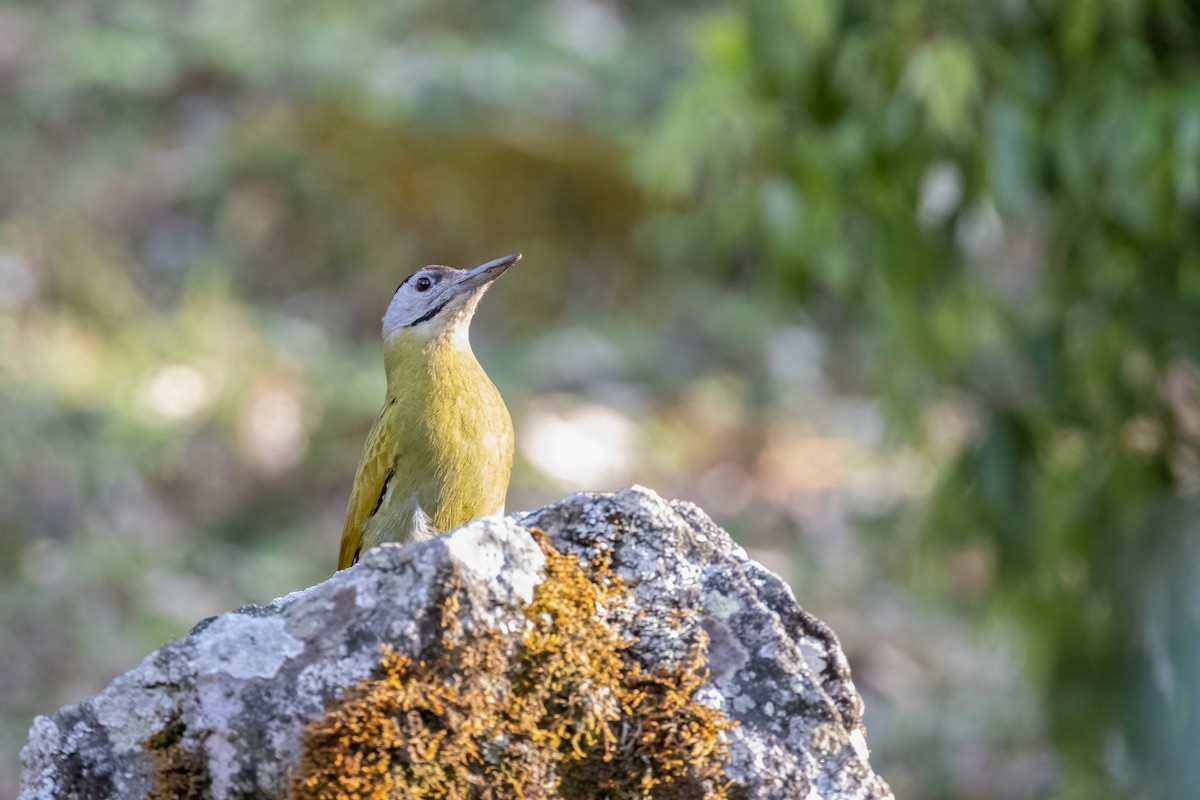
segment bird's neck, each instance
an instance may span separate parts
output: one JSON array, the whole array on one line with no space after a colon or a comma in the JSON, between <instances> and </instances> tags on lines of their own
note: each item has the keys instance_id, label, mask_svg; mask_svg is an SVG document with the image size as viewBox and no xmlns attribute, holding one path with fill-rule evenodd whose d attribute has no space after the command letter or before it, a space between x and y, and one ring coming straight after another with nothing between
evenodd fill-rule
<instances>
[{"instance_id":1,"label":"bird's neck","mask_svg":"<svg viewBox=\"0 0 1200 800\"><path fill-rule=\"evenodd\" d=\"M463 324L446 330L440 336L429 338L413 335L404 330L384 341L384 356L389 396L416 391L427 391L432 389L442 376L466 370L482 370L472 351L467 334L467 326Z\"/></svg>"}]
</instances>

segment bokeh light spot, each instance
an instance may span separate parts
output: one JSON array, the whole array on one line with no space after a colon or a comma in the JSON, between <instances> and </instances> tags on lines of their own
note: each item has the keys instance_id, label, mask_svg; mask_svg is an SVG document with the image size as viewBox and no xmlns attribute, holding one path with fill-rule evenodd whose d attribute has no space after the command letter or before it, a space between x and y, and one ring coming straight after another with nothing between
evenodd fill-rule
<instances>
[{"instance_id":1,"label":"bokeh light spot","mask_svg":"<svg viewBox=\"0 0 1200 800\"><path fill-rule=\"evenodd\" d=\"M160 366L143 382L138 391L139 405L154 417L166 421L180 421L196 418L210 408L215 398L215 388L212 381L196 367L188 364L174 363Z\"/></svg>"},{"instance_id":2,"label":"bokeh light spot","mask_svg":"<svg viewBox=\"0 0 1200 800\"><path fill-rule=\"evenodd\" d=\"M614 488L626 481L638 459L641 448L640 432L636 423L617 409L594 402L574 403L568 399L550 397L535 404L527 414L519 427L522 454L540 472L563 488L572 490Z\"/></svg>"},{"instance_id":3,"label":"bokeh light spot","mask_svg":"<svg viewBox=\"0 0 1200 800\"><path fill-rule=\"evenodd\" d=\"M243 416L241 442L243 451L255 465L267 472L281 472L296 466L303 458L308 448L308 437L304 422L304 412L299 397L291 391L274 388L261 391L255 395L247 405Z\"/></svg>"}]
</instances>

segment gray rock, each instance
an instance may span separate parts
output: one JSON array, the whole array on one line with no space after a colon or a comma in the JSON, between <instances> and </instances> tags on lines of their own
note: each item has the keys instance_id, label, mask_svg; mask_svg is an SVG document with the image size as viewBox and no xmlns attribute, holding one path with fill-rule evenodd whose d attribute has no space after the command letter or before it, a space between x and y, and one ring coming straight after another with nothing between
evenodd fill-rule
<instances>
[{"instance_id":1,"label":"gray rock","mask_svg":"<svg viewBox=\"0 0 1200 800\"><path fill-rule=\"evenodd\" d=\"M199 623L186 637L162 647L99 694L35 721L23 753L21 799L167 796L161 782L170 775L174 794L216 798L285 797L304 748L304 730L350 687L376 672L385 642L403 655L422 660L444 631L447 592L457 593L456 615L466 635L487 630L518 638L530 623L523 612L545 574L546 556L527 529L547 530L554 547L589 564L602 553L625 582L633 602L615 618L630 646L627 654L648 669L684 660L691 644L707 635L709 676L695 701L719 709L738 724L726 730L730 798L886 798L892 793L868 763L861 703L835 635L826 625L802 610L783 581L756 563L693 504L666 501L642 487L611 494L579 494L514 520L482 519L432 541L369 550L359 564L318 585L260 607L250 606Z\"/></svg>"}]
</instances>

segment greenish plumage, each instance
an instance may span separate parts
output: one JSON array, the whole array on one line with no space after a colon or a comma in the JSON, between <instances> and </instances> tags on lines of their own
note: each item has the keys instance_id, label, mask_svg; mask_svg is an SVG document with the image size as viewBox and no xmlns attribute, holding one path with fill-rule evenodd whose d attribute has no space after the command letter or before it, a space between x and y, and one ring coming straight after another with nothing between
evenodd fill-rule
<instances>
[{"instance_id":1,"label":"greenish plumage","mask_svg":"<svg viewBox=\"0 0 1200 800\"><path fill-rule=\"evenodd\" d=\"M408 305L397 310L405 284L401 285L388 313L398 319L390 336L385 316L385 365L388 389L385 404L370 431L354 482L341 541L338 569L354 564L362 551L386 541L404 542L436 535L480 516L502 513L513 458L513 431L510 416L499 393L473 355L466 334L476 303L505 265L485 281L472 285L470 278L489 264L469 272L440 267L421 270L435 270L448 285L445 292L424 298L414 294Z\"/></svg>"}]
</instances>

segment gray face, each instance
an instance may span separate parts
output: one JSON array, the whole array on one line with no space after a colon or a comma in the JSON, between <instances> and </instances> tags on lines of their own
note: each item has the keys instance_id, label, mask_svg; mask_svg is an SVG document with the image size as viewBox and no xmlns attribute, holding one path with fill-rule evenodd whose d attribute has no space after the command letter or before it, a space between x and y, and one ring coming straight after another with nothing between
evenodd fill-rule
<instances>
[{"instance_id":1,"label":"gray face","mask_svg":"<svg viewBox=\"0 0 1200 800\"><path fill-rule=\"evenodd\" d=\"M385 329L391 322L400 327L411 327L431 322L452 301L461 294L455 291L466 272L445 266L434 265L424 267L406 279L398 286L385 317Z\"/></svg>"},{"instance_id":2,"label":"gray face","mask_svg":"<svg viewBox=\"0 0 1200 800\"><path fill-rule=\"evenodd\" d=\"M407 331L423 338L438 336L459 322L468 321L478 301L491 283L519 259L521 255L517 254L492 261L470 270L460 270L440 265L425 266L404 280L398 287L383 319L383 332L386 339Z\"/></svg>"}]
</instances>

